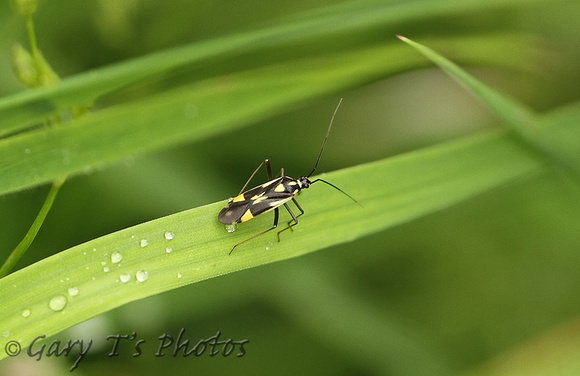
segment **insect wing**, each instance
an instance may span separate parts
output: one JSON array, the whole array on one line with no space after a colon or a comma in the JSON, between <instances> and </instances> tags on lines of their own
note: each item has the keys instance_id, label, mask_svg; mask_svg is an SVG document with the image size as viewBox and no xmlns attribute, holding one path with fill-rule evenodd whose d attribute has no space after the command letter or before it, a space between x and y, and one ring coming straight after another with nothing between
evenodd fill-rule
<instances>
[{"instance_id":1,"label":"insect wing","mask_svg":"<svg viewBox=\"0 0 580 376\"><path fill-rule=\"evenodd\" d=\"M219 222L225 225L230 225L241 222L241 218L251 205L251 200L247 200L242 202L230 202L227 206L222 209L218 215Z\"/></svg>"},{"instance_id":2,"label":"insect wing","mask_svg":"<svg viewBox=\"0 0 580 376\"><path fill-rule=\"evenodd\" d=\"M289 178L282 177L263 184L241 194L230 201L227 206L220 211L218 218L221 223L227 225L248 221L254 217L271 210L283 204L292 198L296 189L288 189L287 183L295 181Z\"/></svg>"}]
</instances>

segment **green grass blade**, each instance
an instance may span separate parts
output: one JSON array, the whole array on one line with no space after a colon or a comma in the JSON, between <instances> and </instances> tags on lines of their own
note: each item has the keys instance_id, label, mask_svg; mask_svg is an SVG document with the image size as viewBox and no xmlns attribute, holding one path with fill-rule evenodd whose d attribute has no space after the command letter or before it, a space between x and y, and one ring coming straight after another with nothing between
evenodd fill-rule
<instances>
[{"instance_id":1,"label":"green grass blade","mask_svg":"<svg viewBox=\"0 0 580 376\"><path fill-rule=\"evenodd\" d=\"M118 163L131 156L173 146L179 143L194 141L228 131L286 111L295 104L332 93L344 91L391 75L412 65L424 65L423 59L401 44L382 44L378 46L333 53L221 76L183 85L161 93L154 93L142 99L107 108L72 120L65 125L46 130L37 130L0 140L0 195L50 182L63 176L71 176L113 163ZM497 51L498 47L490 44L491 37L469 37L444 42L446 46L465 51L471 43L478 42L482 47L478 54L466 53L468 61L481 61L486 59L491 48ZM522 41L516 35L508 38L513 42ZM511 48L506 43L502 48Z\"/></svg>"},{"instance_id":2,"label":"green grass blade","mask_svg":"<svg viewBox=\"0 0 580 376\"><path fill-rule=\"evenodd\" d=\"M39 212L28 231L22 240L7 258L0 269L0 278L7 276L14 267L18 261L28 249L34 240L54 202L60 188L64 184L64 180L54 181L49 192Z\"/></svg>"},{"instance_id":3,"label":"green grass blade","mask_svg":"<svg viewBox=\"0 0 580 376\"><path fill-rule=\"evenodd\" d=\"M21 130L40 121L51 114L74 107L83 106L129 85L147 80L164 81L177 70L198 69L202 68L206 71L196 78L201 79L238 70L242 60L246 59L262 65L264 61L275 61L275 56L288 56L288 51L293 51L293 56L302 56L306 53L313 57L331 51L336 51L336 40L344 41L341 48L381 43L392 36L376 32L377 27L395 27L409 21L443 15L447 16L473 11L476 5L482 12L506 7L529 6L530 1L516 0L505 1L497 0L476 3L457 0L434 1L426 0L403 4L371 0L364 0L335 5L303 15L293 16L263 28L239 33L157 53L135 60L108 67L65 79L57 85L26 91L0 100L0 136ZM300 46L317 46L305 53Z\"/></svg>"},{"instance_id":4,"label":"green grass blade","mask_svg":"<svg viewBox=\"0 0 580 376\"><path fill-rule=\"evenodd\" d=\"M238 230L230 235L217 220L217 214L226 202L214 203L128 228L74 247L15 272L0 280L0 288L3 308L0 312L0 327L8 328L0 346L11 340L17 340L24 346L39 333L51 335L94 316L129 302L182 286L236 271L298 256L337 244L350 241L443 208L505 183L543 172L543 162L520 147L507 134L495 132L388 159L322 175L357 198L365 207L361 208L331 188L322 184L314 186L299 197L302 207L307 211L294 231L282 234L282 241L278 243L274 232L239 246L232 255L227 255L232 246L271 225L271 216L265 215L238 226ZM57 313L49 305L53 298L67 305ZM147 272L148 278L142 282L136 281L140 272ZM290 218L284 213L281 222Z\"/></svg>"},{"instance_id":5,"label":"green grass blade","mask_svg":"<svg viewBox=\"0 0 580 376\"><path fill-rule=\"evenodd\" d=\"M558 145L554 148L550 151L555 155L555 159L569 163L575 166L580 166L580 138L577 133L578 125L580 122L580 102L576 102L557 109L543 116L538 123L538 132L544 143L551 145Z\"/></svg>"},{"instance_id":6,"label":"green grass blade","mask_svg":"<svg viewBox=\"0 0 580 376\"><path fill-rule=\"evenodd\" d=\"M401 40L417 49L421 53L436 64L455 80L474 94L484 102L527 144L550 160L572 172L580 179L580 156L577 151L580 142L580 138L570 138L562 132L554 132L551 128L541 126L542 118L518 101L492 88L468 73L457 65L430 49L405 37L399 36Z\"/></svg>"},{"instance_id":7,"label":"green grass blade","mask_svg":"<svg viewBox=\"0 0 580 376\"><path fill-rule=\"evenodd\" d=\"M309 59L220 77L177 88L164 93L151 96L145 100L110 108L75 119L66 125L30 132L0 141L0 194L6 193L49 182L63 176L71 176L93 167L103 166L137 154L211 136L286 110L289 104L334 91L342 90L378 79L394 69L398 63L384 64L389 57L397 56L398 49L390 47L364 49L350 53L326 56L317 60Z\"/></svg>"},{"instance_id":8,"label":"green grass blade","mask_svg":"<svg viewBox=\"0 0 580 376\"><path fill-rule=\"evenodd\" d=\"M402 36L398 36L402 41L412 46L437 65L460 84L469 90L482 100L504 121L520 133L529 133L531 130L531 125L535 120L535 114L521 103L497 91L486 85L449 60L443 57L431 49Z\"/></svg>"}]
</instances>

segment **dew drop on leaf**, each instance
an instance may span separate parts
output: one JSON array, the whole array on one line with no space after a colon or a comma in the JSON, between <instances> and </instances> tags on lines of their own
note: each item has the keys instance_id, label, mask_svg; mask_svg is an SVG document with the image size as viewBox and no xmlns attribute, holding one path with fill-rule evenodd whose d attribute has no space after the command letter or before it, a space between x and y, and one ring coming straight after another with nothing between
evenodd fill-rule
<instances>
[{"instance_id":1,"label":"dew drop on leaf","mask_svg":"<svg viewBox=\"0 0 580 376\"><path fill-rule=\"evenodd\" d=\"M122 255L118 252L114 252L111 256L111 262L114 263L119 263L122 259Z\"/></svg>"},{"instance_id":2,"label":"dew drop on leaf","mask_svg":"<svg viewBox=\"0 0 580 376\"><path fill-rule=\"evenodd\" d=\"M50 299L49 304L49 308L54 311L59 311L63 310L66 305L68 301L66 297L62 295L58 295Z\"/></svg>"},{"instance_id":3,"label":"dew drop on leaf","mask_svg":"<svg viewBox=\"0 0 580 376\"><path fill-rule=\"evenodd\" d=\"M148 279L148 273L149 272L140 270L136 272L136 278L138 282L143 282Z\"/></svg>"}]
</instances>

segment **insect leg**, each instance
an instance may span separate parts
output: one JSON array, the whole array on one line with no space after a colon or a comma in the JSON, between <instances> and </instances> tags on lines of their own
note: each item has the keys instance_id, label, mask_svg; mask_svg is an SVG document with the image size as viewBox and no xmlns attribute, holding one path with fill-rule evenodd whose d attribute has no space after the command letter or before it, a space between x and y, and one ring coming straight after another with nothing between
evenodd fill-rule
<instances>
[{"instance_id":1,"label":"insect leg","mask_svg":"<svg viewBox=\"0 0 580 376\"><path fill-rule=\"evenodd\" d=\"M279 211L277 207L274 210L274 222L272 227L247 239L241 242L234 245L229 254L233 252L236 247L253 239L265 234L266 233L276 228L278 224L279 215Z\"/></svg>"},{"instance_id":2,"label":"insect leg","mask_svg":"<svg viewBox=\"0 0 580 376\"><path fill-rule=\"evenodd\" d=\"M298 220L297 218L303 215L304 211L293 197L292 200L301 213L300 214L296 216L294 214L286 203L284 205L292 217L292 220L289 221L286 228L278 232L278 241L280 241L280 233L289 229L293 230L292 227L298 224Z\"/></svg>"},{"instance_id":3,"label":"insect leg","mask_svg":"<svg viewBox=\"0 0 580 376\"><path fill-rule=\"evenodd\" d=\"M266 165L268 177L269 180L272 180L273 178L273 177L270 164L268 159L265 159L263 163L267 164Z\"/></svg>"},{"instance_id":4,"label":"insect leg","mask_svg":"<svg viewBox=\"0 0 580 376\"><path fill-rule=\"evenodd\" d=\"M251 175L247 182L245 184L242 188L238 195L239 195L244 192L245 189L255 175L264 164L266 164L267 171L269 180L273 180L272 174L271 167L268 159L265 159L256 169Z\"/></svg>"},{"instance_id":5,"label":"insect leg","mask_svg":"<svg viewBox=\"0 0 580 376\"><path fill-rule=\"evenodd\" d=\"M304 210L303 210L295 199L296 198L292 198L292 200L296 206L300 211L301 213L295 218L297 218L303 215L304 214Z\"/></svg>"}]
</instances>

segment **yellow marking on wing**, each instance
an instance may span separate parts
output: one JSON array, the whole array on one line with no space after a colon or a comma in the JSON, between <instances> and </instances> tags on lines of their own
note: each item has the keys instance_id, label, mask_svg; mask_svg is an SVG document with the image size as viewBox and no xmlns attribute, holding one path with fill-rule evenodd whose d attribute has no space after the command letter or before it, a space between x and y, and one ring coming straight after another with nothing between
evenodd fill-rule
<instances>
[{"instance_id":1,"label":"yellow marking on wing","mask_svg":"<svg viewBox=\"0 0 580 376\"><path fill-rule=\"evenodd\" d=\"M295 181L290 181L288 184L292 186L296 185L298 183Z\"/></svg>"},{"instance_id":2,"label":"yellow marking on wing","mask_svg":"<svg viewBox=\"0 0 580 376\"><path fill-rule=\"evenodd\" d=\"M232 202L237 202L244 201L245 199L244 195L242 194L239 195L232 200Z\"/></svg>"},{"instance_id":3,"label":"yellow marking on wing","mask_svg":"<svg viewBox=\"0 0 580 376\"><path fill-rule=\"evenodd\" d=\"M277 185L274 190L276 192L285 192L286 190L283 184L281 183Z\"/></svg>"},{"instance_id":4,"label":"yellow marking on wing","mask_svg":"<svg viewBox=\"0 0 580 376\"><path fill-rule=\"evenodd\" d=\"M267 196L263 196L261 195L259 196L254 199L253 197L253 200L252 205L255 205L267 199Z\"/></svg>"},{"instance_id":5,"label":"yellow marking on wing","mask_svg":"<svg viewBox=\"0 0 580 376\"><path fill-rule=\"evenodd\" d=\"M248 209L241 218L241 222L244 222L249 220L253 218L254 217L249 209Z\"/></svg>"},{"instance_id":6,"label":"yellow marking on wing","mask_svg":"<svg viewBox=\"0 0 580 376\"><path fill-rule=\"evenodd\" d=\"M258 204L260 202L268 198L265 196L265 192L263 192L258 195L255 195L250 198L251 201L252 199L252 205Z\"/></svg>"},{"instance_id":7,"label":"yellow marking on wing","mask_svg":"<svg viewBox=\"0 0 580 376\"><path fill-rule=\"evenodd\" d=\"M266 193L264 192L260 193L259 195L255 195L250 198L250 200L254 201L257 200L258 200Z\"/></svg>"}]
</instances>

